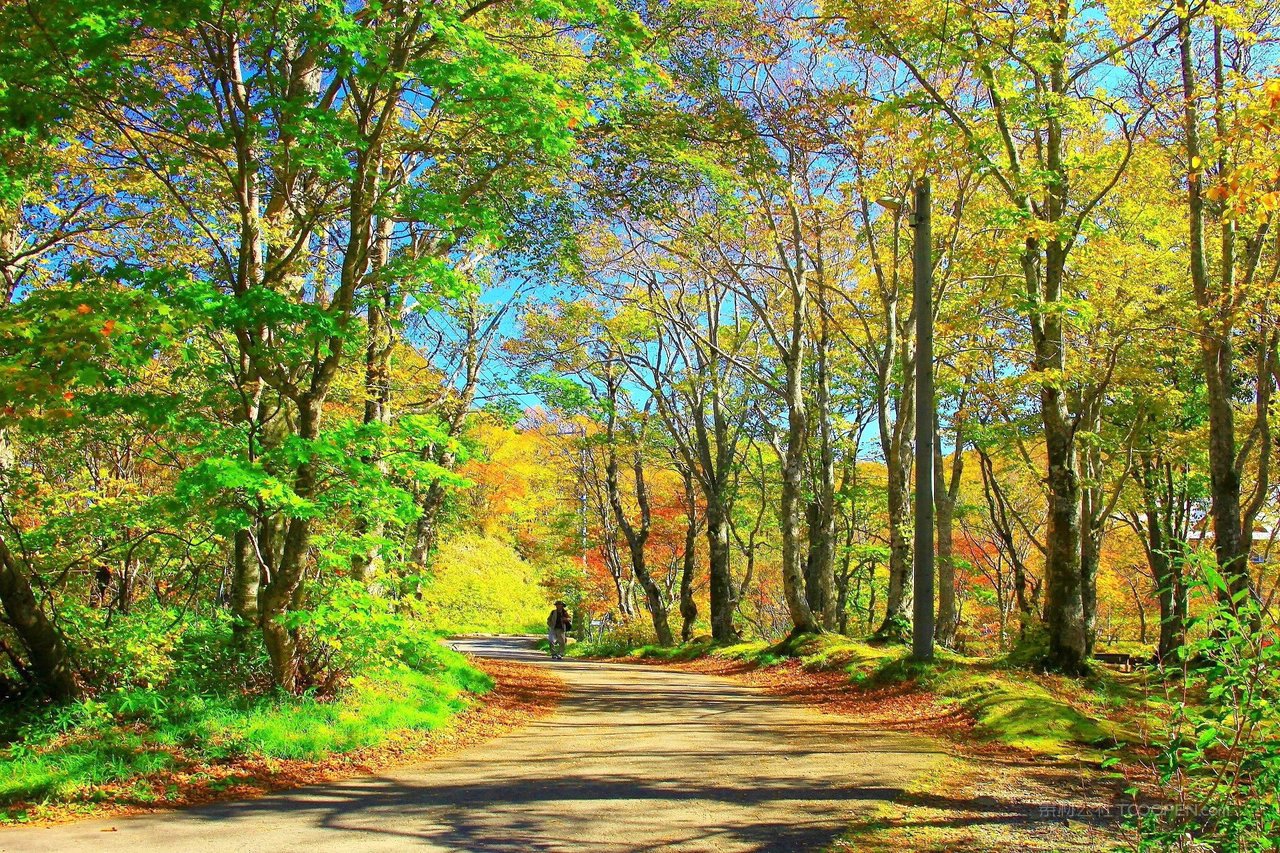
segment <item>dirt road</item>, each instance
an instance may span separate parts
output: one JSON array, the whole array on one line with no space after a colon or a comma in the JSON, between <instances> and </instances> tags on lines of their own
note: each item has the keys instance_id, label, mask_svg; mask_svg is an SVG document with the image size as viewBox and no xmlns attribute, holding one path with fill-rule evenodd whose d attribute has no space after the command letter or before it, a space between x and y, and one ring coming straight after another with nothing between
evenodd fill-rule
<instances>
[{"instance_id":1,"label":"dirt road","mask_svg":"<svg viewBox=\"0 0 1280 853\"><path fill-rule=\"evenodd\" d=\"M455 641L462 650L481 656L537 661L555 667L569 685L559 710L524 729L427 764L379 775L169 813L0 831L0 852L89 850L98 853L157 851L354 851L780 851L821 850L858 816L894 798L904 784L933 768L936 758L930 741L868 730L722 678L634 665L570 661L552 662L528 648L527 640L502 639Z\"/></svg>"}]
</instances>

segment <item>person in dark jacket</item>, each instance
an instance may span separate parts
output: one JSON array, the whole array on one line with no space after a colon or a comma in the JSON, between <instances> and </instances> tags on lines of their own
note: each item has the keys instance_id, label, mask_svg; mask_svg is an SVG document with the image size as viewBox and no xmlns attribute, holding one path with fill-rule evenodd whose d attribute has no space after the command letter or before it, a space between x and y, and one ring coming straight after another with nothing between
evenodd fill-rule
<instances>
[{"instance_id":1,"label":"person in dark jacket","mask_svg":"<svg viewBox=\"0 0 1280 853\"><path fill-rule=\"evenodd\" d=\"M547 620L549 649L553 659L563 659L567 643L567 635L571 627L571 618L563 601L556 601L555 606L549 615Z\"/></svg>"}]
</instances>

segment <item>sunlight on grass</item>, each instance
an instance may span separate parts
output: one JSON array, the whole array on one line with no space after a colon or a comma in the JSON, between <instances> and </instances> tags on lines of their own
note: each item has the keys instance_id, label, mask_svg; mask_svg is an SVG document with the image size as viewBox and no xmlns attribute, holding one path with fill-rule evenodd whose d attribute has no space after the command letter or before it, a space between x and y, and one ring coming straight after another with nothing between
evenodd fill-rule
<instances>
[{"instance_id":1,"label":"sunlight on grass","mask_svg":"<svg viewBox=\"0 0 1280 853\"><path fill-rule=\"evenodd\" d=\"M50 720L30 722L16 741L0 752L0 807L23 803L96 799L104 786L118 785L188 764L213 763L244 757L312 760L383 744L405 732L437 730L471 702L471 696L492 689L492 681L460 655L442 648L428 657L440 668L427 672L402 666L357 679L333 700L319 701L310 697L170 696L149 705L149 712L122 714L118 706L127 698L136 706L136 698L122 694L86 701Z\"/></svg>"},{"instance_id":2,"label":"sunlight on grass","mask_svg":"<svg viewBox=\"0 0 1280 853\"><path fill-rule=\"evenodd\" d=\"M934 662L925 666L911 660L909 647L893 643L873 643L833 634L799 635L774 643L763 641L718 645L705 636L677 646L632 645L623 637L576 645L570 653L581 657L630 657L655 660L682 661L709 656L734 660L765 668L793 659L809 670L843 672L849 677L851 690L912 682L936 695L940 701L960 707L975 720L977 733L988 740L1046 755L1102 758L1102 749L1117 743L1136 742L1136 735L1105 715L1110 710L1142 706L1142 692L1133 681L1135 677L1099 672L1084 682L1068 681L1052 676L1044 676L997 661L968 657L940 649Z\"/></svg>"}]
</instances>

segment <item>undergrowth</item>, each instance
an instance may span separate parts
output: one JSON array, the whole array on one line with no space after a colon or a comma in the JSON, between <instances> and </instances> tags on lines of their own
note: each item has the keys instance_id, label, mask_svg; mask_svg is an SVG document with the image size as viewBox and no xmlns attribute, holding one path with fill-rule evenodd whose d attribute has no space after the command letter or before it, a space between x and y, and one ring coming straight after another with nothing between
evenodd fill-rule
<instances>
[{"instance_id":1,"label":"undergrowth","mask_svg":"<svg viewBox=\"0 0 1280 853\"><path fill-rule=\"evenodd\" d=\"M173 772L248 759L299 759L317 761L329 756L381 745L405 733L437 729L470 704L471 696L489 691L493 682L461 655L442 646L433 632L408 630L395 657L375 660L356 670L333 694L293 696L247 688L242 671L257 669L257 661L228 665L228 677L214 680L196 660L180 662L169 678L157 686L129 685L69 704L54 706L8 706L0 715L0 821L20 822L28 818L30 806L91 803L115 797L142 803L154 798L154 782Z\"/></svg>"}]
</instances>

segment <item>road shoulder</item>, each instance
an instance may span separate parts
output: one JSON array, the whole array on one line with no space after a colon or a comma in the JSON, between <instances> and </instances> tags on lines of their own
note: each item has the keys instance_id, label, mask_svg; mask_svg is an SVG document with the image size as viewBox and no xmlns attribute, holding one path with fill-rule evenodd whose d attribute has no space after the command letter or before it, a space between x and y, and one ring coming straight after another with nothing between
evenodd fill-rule
<instances>
[{"instance_id":1,"label":"road shoulder","mask_svg":"<svg viewBox=\"0 0 1280 853\"><path fill-rule=\"evenodd\" d=\"M725 677L828 714L854 720L860 727L920 737L941 755L935 769L914 779L894 802L881 805L874 814L853 824L832 851L984 851L1004 853L1009 850L1091 851L1114 848L1126 841L1123 825L1124 795L1088 756L1054 758L982 740L974 731L974 722L961 711L905 684L873 689L852 688L845 672L807 669L792 659L766 668L730 658L701 657L679 662L629 657L617 661Z\"/></svg>"}]
</instances>

